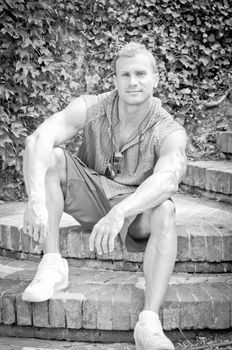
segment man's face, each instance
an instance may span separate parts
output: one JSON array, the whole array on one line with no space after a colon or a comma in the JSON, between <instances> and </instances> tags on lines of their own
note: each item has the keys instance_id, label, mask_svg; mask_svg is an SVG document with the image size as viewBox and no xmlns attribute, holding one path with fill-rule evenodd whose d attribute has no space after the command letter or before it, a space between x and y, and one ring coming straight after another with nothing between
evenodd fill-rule
<instances>
[{"instance_id":1,"label":"man's face","mask_svg":"<svg viewBox=\"0 0 232 350\"><path fill-rule=\"evenodd\" d=\"M120 97L123 102L129 105L139 105L147 101L152 96L153 92L153 87L156 87L158 83L158 74L154 72L152 64L151 59L146 53L139 53L132 57L121 57L117 60L116 65L116 86Z\"/></svg>"}]
</instances>

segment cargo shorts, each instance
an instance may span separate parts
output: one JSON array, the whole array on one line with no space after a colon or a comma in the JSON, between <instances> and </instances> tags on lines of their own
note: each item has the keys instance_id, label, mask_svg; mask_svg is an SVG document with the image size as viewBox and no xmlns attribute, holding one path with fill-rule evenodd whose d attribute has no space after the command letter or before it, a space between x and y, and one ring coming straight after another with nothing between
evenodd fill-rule
<instances>
[{"instance_id":1,"label":"cargo shorts","mask_svg":"<svg viewBox=\"0 0 232 350\"><path fill-rule=\"evenodd\" d=\"M78 157L71 155L68 151L64 149L65 159L66 159L67 179L67 183L66 194L64 204L64 211L70 215L78 221L84 229L91 231L96 223L109 212L112 207L128 196L128 194L118 195L109 200L107 198L102 187L99 174L94 170L87 167ZM134 220L139 221L143 214L138 214L140 215L131 217L125 219L123 227L119 234L123 245L127 248L128 251L134 251L141 252L145 250L147 242L147 239L139 240L135 240L130 234L130 227Z\"/></svg>"}]
</instances>

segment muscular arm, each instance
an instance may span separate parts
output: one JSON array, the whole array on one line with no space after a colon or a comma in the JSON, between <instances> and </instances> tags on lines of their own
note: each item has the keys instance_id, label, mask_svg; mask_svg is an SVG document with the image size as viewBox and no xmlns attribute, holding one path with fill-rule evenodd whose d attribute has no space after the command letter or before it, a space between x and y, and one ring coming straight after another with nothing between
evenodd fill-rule
<instances>
[{"instance_id":1,"label":"muscular arm","mask_svg":"<svg viewBox=\"0 0 232 350\"><path fill-rule=\"evenodd\" d=\"M26 233L29 226L29 234L32 234L33 230L46 232L47 217L45 187L45 176L48 169L53 164L54 160L53 151L54 147L59 145L71 138L85 123L86 113L86 107L83 97L78 97L63 110L55 114L43 122L33 134L27 138L24 159L23 170L26 188L28 195L28 207L30 212L28 216L26 210L24 218L24 230Z\"/></svg>"},{"instance_id":2,"label":"muscular arm","mask_svg":"<svg viewBox=\"0 0 232 350\"><path fill-rule=\"evenodd\" d=\"M101 255L103 249L105 253L114 249L114 240L116 236L120 231L123 225L125 217L136 215L159 205L166 200L178 190L178 186L185 173L187 164L185 155L186 141L186 135L184 131L176 131L169 136L161 147L160 154L152 175L145 180L137 189L133 194L129 196L111 209L109 213L96 224L90 237L90 249L93 250L95 246L97 250Z\"/></svg>"},{"instance_id":3,"label":"muscular arm","mask_svg":"<svg viewBox=\"0 0 232 350\"><path fill-rule=\"evenodd\" d=\"M178 186L184 175L186 170L186 158L185 154L186 140L186 136L184 131L176 131L167 138L161 149L159 158L152 175L143 182L134 193L118 204L115 210L119 211L123 217L127 217L141 213L148 209L153 208L157 206L169 198L178 190Z\"/></svg>"},{"instance_id":4,"label":"muscular arm","mask_svg":"<svg viewBox=\"0 0 232 350\"><path fill-rule=\"evenodd\" d=\"M55 114L43 122L33 134L27 138L24 159L24 166L23 168L26 186L29 198L31 198L40 192L44 193L44 181L46 172L48 168L52 163L53 159L53 148L70 139L83 125L85 121L85 101L80 97L75 100L63 110Z\"/></svg>"}]
</instances>

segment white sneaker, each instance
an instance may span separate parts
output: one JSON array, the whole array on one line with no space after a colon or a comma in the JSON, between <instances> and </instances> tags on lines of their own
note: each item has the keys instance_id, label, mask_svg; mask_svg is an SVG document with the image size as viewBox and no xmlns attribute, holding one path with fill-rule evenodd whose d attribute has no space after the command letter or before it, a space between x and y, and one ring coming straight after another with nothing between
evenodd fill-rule
<instances>
[{"instance_id":1,"label":"white sneaker","mask_svg":"<svg viewBox=\"0 0 232 350\"><path fill-rule=\"evenodd\" d=\"M142 311L139 316L139 320L136 325L134 331L134 335L136 347L136 350L174 350L174 346L170 340L164 334L158 314L150 311Z\"/></svg>"},{"instance_id":2,"label":"white sneaker","mask_svg":"<svg viewBox=\"0 0 232 350\"><path fill-rule=\"evenodd\" d=\"M68 287L68 274L69 270L67 261L62 258L60 254L45 254L42 259L40 263L36 274L32 282L28 286L25 290L22 295L22 300L29 302L40 302L45 301L53 297L54 294L58 291L60 291Z\"/></svg>"}]
</instances>

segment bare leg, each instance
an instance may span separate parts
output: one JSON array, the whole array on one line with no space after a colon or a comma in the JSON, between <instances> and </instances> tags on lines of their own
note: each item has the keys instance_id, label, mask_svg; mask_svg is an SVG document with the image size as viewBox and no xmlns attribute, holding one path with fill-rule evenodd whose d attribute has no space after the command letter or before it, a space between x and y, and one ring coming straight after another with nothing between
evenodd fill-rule
<instances>
[{"instance_id":1,"label":"bare leg","mask_svg":"<svg viewBox=\"0 0 232 350\"><path fill-rule=\"evenodd\" d=\"M144 272L146 285L145 288L145 300L144 309L139 315L139 320L135 326L134 335L137 349L147 349L145 350L161 349L174 350L174 347L172 343L163 332L162 326L158 314L161 305L172 273L175 261L177 249L177 240L175 230L175 211L173 203L170 201L166 201L156 208L149 211L149 219L148 221L146 213L143 214L144 219L142 230L140 230L140 236L146 236L145 232L150 232L149 240L145 251L144 260ZM149 221L149 227L146 227L148 222Z\"/></svg>"},{"instance_id":2,"label":"bare leg","mask_svg":"<svg viewBox=\"0 0 232 350\"><path fill-rule=\"evenodd\" d=\"M22 300L30 302L41 302L50 299L57 291L61 291L68 287L68 264L66 260L62 258L59 252L59 224L63 210L64 204L64 199L63 192L66 186L66 162L63 150L57 147L54 151L54 159L53 166L50 167L47 172L45 181L46 187L46 202L48 213L48 225L49 231L45 239L44 246L44 255L38 267L37 272L32 282L26 288L22 295Z\"/></svg>"},{"instance_id":3,"label":"bare leg","mask_svg":"<svg viewBox=\"0 0 232 350\"><path fill-rule=\"evenodd\" d=\"M177 239L175 229L175 211L174 204L170 201L166 201L158 207L152 210L150 216L150 226L151 234L146 249L144 257L144 272L146 284L145 293L145 301L144 310L149 310L158 313L164 297L173 269L176 257L177 249Z\"/></svg>"},{"instance_id":4,"label":"bare leg","mask_svg":"<svg viewBox=\"0 0 232 350\"><path fill-rule=\"evenodd\" d=\"M63 212L64 204L64 199L66 187L66 162L63 150L60 148L54 148L54 157L55 159L54 166L49 168L46 177L45 181L46 187L46 203L48 212L49 220L49 234L46 238L44 244L44 253L59 253L59 225L61 217Z\"/></svg>"}]
</instances>

